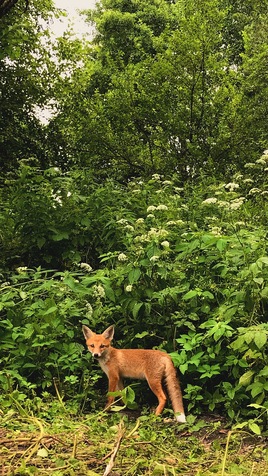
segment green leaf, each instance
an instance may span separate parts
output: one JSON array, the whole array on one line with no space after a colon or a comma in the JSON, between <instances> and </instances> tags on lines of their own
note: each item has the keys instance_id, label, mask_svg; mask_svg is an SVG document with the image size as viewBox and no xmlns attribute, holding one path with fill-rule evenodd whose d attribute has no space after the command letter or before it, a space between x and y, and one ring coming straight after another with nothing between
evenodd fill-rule
<instances>
[{"instance_id":1,"label":"green leaf","mask_svg":"<svg viewBox=\"0 0 268 476\"><path fill-rule=\"evenodd\" d=\"M115 302L115 294L112 288L109 286L105 284L102 286L104 286L105 294L107 297L111 302Z\"/></svg>"},{"instance_id":2,"label":"green leaf","mask_svg":"<svg viewBox=\"0 0 268 476\"><path fill-rule=\"evenodd\" d=\"M143 305L143 303L141 302L139 303L135 303L132 310L133 317L136 318L139 312L139 311Z\"/></svg>"},{"instance_id":3,"label":"green leaf","mask_svg":"<svg viewBox=\"0 0 268 476\"><path fill-rule=\"evenodd\" d=\"M254 404L250 404L247 406L257 409L263 409L266 408L262 405L258 405L260 404L252 403Z\"/></svg>"},{"instance_id":4,"label":"green leaf","mask_svg":"<svg viewBox=\"0 0 268 476\"><path fill-rule=\"evenodd\" d=\"M257 331L255 334L254 339L254 341L257 347L260 349L266 344L267 340L267 336L266 332Z\"/></svg>"},{"instance_id":5,"label":"green leaf","mask_svg":"<svg viewBox=\"0 0 268 476\"><path fill-rule=\"evenodd\" d=\"M259 426L260 425L258 425L254 422L249 422L248 425L250 430L254 433L258 435L261 435L261 430Z\"/></svg>"},{"instance_id":6,"label":"green leaf","mask_svg":"<svg viewBox=\"0 0 268 476\"><path fill-rule=\"evenodd\" d=\"M264 280L263 278L253 278L253 281L258 284L261 285L263 284Z\"/></svg>"},{"instance_id":7,"label":"green leaf","mask_svg":"<svg viewBox=\"0 0 268 476\"><path fill-rule=\"evenodd\" d=\"M135 338L140 338L140 339L144 337L149 335L149 332L147 331L142 331L144 332L135 334Z\"/></svg>"},{"instance_id":8,"label":"green leaf","mask_svg":"<svg viewBox=\"0 0 268 476\"><path fill-rule=\"evenodd\" d=\"M129 273L128 275L128 279L130 284L133 284L139 280L141 273L140 268L133 268Z\"/></svg>"},{"instance_id":9,"label":"green leaf","mask_svg":"<svg viewBox=\"0 0 268 476\"><path fill-rule=\"evenodd\" d=\"M243 386L248 386L250 384L255 373L253 370L249 370L242 375L239 380L239 384Z\"/></svg>"},{"instance_id":10,"label":"green leaf","mask_svg":"<svg viewBox=\"0 0 268 476\"><path fill-rule=\"evenodd\" d=\"M257 395L258 395L263 392L263 384L261 382L257 382L253 384L252 383L252 387L251 394L254 399Z\"/></svg>"},{"instance_id":11,"label":"green leaf","mask_svg":"<svg viewBox=\"0 0 268 476\"><path fill-rule=\"evenodd\" d=\"M262 290L260 294L262 298L267 299L268 299L268 287L266 287L263 289Z\"/></svg>"},{"instance_id":12,"label":"green leaf","mask_svg":"<svg viewBox=\"0 0 268 476\"><path fill-rule=\"evenodd\" d=\"M44 317L45 316L53 313L56 311L57 311L57 306L53 306L51 307L42 313Z\"/></svg>"},{"instance_id":13,"label":"green leaf","mask_svg":"<svg viewBox=\"0 0 268 476\"><path fill-rule=\"evenodd\" d=\"M208 298L208 299L212 300L214 299L214 295L210 292L208 291L204 291L202 294L203 296Z\"/></svg>"},{"instance_id":14,"label":"green leaf","mask_svg":"<svg viewBox=\"0 0 268 476\"><path fill-rule=\"evenodd\" d=\"M258 376L263 376L268 377L268 366L265 366L258 374Z\"/></svg>"},{"instance_id":15,"label":"green leaf","mask_svg":"<svg viewBox=\"0 0 268 476\"><path fill-rule=\"evenodd\" d=\"M191 290L185 294L182 298L184 300L189 300L198 295L198 292L195 290Z\"/></svg>"},{"instance_id":16,"label":"green leaf","mask_svg":"<svg viewBox=\"0 0 268 476\"><path fill-rule=\"evenodd\" d=\"M69 234L66 232L59 232L55 234L51 237L53 241L61 241L65 239L68 239L69 238Z\"/></svg>"},{"instance_id":17,"label":"green leaf","mask_svg":"<svg viewBox=\"0 0 268 476\"><path fill-rule=\"evenodd\" d=\"M262 257L258 259L258 261L266 265L268 265L268 257Z\"/></svg>"},{"instance_id":18,"label":"green leaf","mask_svg":"<svg viewBox=\"0 0 268 476\"><path fill-rule=\"evenodd\" d=\"M39 237L38 239L37 237L37 245L39 249L41 249L45 243L46 241L47 240L43 237Z\"/></svg>"},{"instance_id":19,"label":"green leaf","mask_svg":"<svg viewBox=\"0 0 268 476\"><path fill-rule=\"evenodd\" d=\"M224 251L224 250L226 247L228 243L229 242L225 239L220 238L217 242L216 246L219 251Z\"/></svg>"}]
</instances>

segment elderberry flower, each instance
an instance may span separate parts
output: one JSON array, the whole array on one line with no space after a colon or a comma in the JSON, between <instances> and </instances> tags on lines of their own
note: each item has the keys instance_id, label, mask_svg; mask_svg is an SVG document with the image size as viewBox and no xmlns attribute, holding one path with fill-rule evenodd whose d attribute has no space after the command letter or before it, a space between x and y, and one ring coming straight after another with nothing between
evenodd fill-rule
<instances>
[{"instance_id":1,"label":"elderberry flower","mask_svg":"<svg viewBox=\"0 0 268 476\"><path fill-rule=\"evenodd\" d=\"M94 288L93 292L93 295L97 297L104 298L105 296L105 291L102 285L98 284L99 285L94 285L93 290Z\"/></svg>"},{"instance_id":2,"label":"elderberry flower","mask_svg":"<svg viewBox=\"0 0 268 476\"><path fill-rule=\"evenodd\" d=\"M245 199L245 197L240 197L231 201L229 206L231 210L236 210L242 206Z\"/></svg>"},{"instance_id":3,"label":"elderberry flower","mask_svg":"<svg viewBox=\"0 0 268 476\"><path fill-rule=\"evenodd\" d=\"M168 207L165 205L161 204L157 206L156 209L161 211L168 210Z\"/></svg>"},{"instance_id":4,"label":"elderberry flower","mask_svg":"<svg viewBox=\"0 0 268 476\"><path fill-rule=\"evenodd\" d=\"M128 224L125 226L125 230L132 232L134 231L134 227Z\"/></svg>"},{"instance_id":5,"label":"elderberry flower","mask_svg":"<svg viewBox=\"0 0 268 476\"><path fill-rule=\"evenodd\" d=\"M124 225L128 224L128 221L127 220L122 218L123 219L117 220L118 225L119 224Z\"/></svg>"},{"instance_id":6,"label":"elderberry flower","mask_svg":"<svg viewBox=\"0 0 268 476\"><path fill-rule=\"evenodd\" d=\"M91 266L87 263L81 262L79 265L81 269L85 270L87 272L91 272L93 270Z\"/></svg>"},{"instance_id":7,"label":"elderberry flower","mask_svg":"<svg viewBox=\"0 0 268 476\"><path fill-rule=\"evenodd\" d=\"M221 236L222 229L220 228L222 227L213 226L215 227L211 227L211 230L210 230L213 235L217 236Z\"/></svg>"},{"instance_id":8,"label":"elderberry flower","mask_svg":"<svg viewBox=\"0 0 268 476\"><path fill-rule=\"evenodd\" d=\"M159 256L157 255L153 255L150 259L151 262L154 263L159 260Z\"/></svg>"},{"instance_id":9,"label":"elderberry flower","mask_svg":"<svg viewBox=\"0 0 268 476\"><path fill-rule=\"evenodd\" d=\"M168 180L164 180L166 181L163 181L163 185L172 185L173 182Z\"/></svg>"},{"instance_id":10,"label":"elderberry flower","mask_svg":"<svg viewBox=\"0 0 268 476\"><path fill-rule=\"evenodd\" d=\"M259 158L261 159L256 160L256 164L266 165L266 160L262 159L264 158Z\"/></svg>"},{"instance_id":11,"label":"elderberry flower","mask_svg":"<svg viewBox=\"0 0 268 476\"><path fill-rule=\"evenodd\" d=\"M118 256L118 261L123 262L127 261L128 259L128 258L124 253L120 253Z\"/></svg>"},{"instance_id":12,"label":"elderberry flower","mask_svg":"<svg viewBox=\"0 0 268 476\"><path fill-rule=\"evenodd\" d=\"M249 193L248 191L249 195L254 195L261 192L261 190L255 187L254 189L253 187L250 191L249 189Z\"/></svg>"},{"instance_id":13,"label":"elderberry flower","mask_svg":"<svg viewBox=\"0 0 268 476\"><path fill-rule=\"evenodd\" d=\"M86 317L88 318L92 317L93 313L93 309L90 303L87 302L85 306L86 308Z\"/></svg>"},{"instance_id":14,"label":"elderberry flower","mask_svg":"<svg viewBox=\"0 0 268 476\"><path fill-rule=\"evenodd\" d=\"M213 197L209 198L208 198L203 201L202 204L206 205L207 204L213 204L217 202L217 198Z\"/></svg>"},{"instance_id":15,"label":"elderberry flower","mask_svg":"<svg viewBox=\"0 0 268 476\"><path fill-rule=\"evenodd\" d=\"M27 271L27 267L20 267L16 268L16 271L20 274L21 274L26 271Z\"/></svg>"},{"instance_id":16,"label":"elderberry flower","mask_svg":"<svg viewBox=\"0 0 268 476\"><path fill-rule=\"evenodd\" d=\"M224 186L226 187L224 188L229 189L230 192L233 192L234 190L239 188L239 184L232 182L229 183Z\"/></svg>"}]
</instances>

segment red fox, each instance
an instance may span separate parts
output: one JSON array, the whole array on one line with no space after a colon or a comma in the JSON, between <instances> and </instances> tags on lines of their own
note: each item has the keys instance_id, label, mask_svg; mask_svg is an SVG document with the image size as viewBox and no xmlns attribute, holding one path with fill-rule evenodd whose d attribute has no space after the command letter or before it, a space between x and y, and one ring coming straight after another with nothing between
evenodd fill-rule
<instances>
[{"instance_id":1,"label":"red fox","mask_svg":"<svg viewBox=\"0 0 268 476\"><path fill-rule=\"evenodd\" d=\"M110 345L114 335L114 326L110 326L101 334L96 334L83 324L82 328L83 332L89 352L96 358L97 358L102 369L107 375L109 382L109 392L113 392L123 389L122 377L126 377L140 379L146 379L151 389L158 399L158 405L155 412L156 415L161 414L165 406L167 398L163 388L162 381L165 379L168 392L177 421L182 423L186 421L184 410L180 385L176 375L176 371L170 357L166 353L159 350L131 349L118 349L114 348ZM109 395L105 409L110 407L115 398Z\"/></svg>"}]
</instances>

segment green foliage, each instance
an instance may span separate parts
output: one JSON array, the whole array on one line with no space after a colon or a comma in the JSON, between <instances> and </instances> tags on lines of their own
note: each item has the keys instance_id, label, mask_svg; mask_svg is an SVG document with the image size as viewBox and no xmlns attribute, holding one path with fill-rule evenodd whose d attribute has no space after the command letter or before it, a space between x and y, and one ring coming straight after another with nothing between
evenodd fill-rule
<instances>
[{"instance_id":1,"label":"green foliage","mask_svg":"<svg viewBox=\"0 0 268 476\"><path fill-rule=\"evenodd\" d=\"M82 402L87 391L92 398L89 405L94 405L94 381L88 381L88 372L96 374L89 364L88 354L83 354L83 341L80 328L82 322L101 332L109 323L115 323L118 345L129 347L160 347L169 351L180 372L188 412L225 412L232 419L256 417L258 409L251 404L267 406L267 341L268 329L266 321L268 277L268 258L264 237L266 233L266 179L258 177L257 188L247 172L266 168L267 153L229 183L206 182L199 186L187 185L183 188L177 187L176 178L165 180L156 174L147 182L133 180L126 187L112 182L99 186L80 174L63 174L57 170L49 170L42 175L29 168L18 180L19 186L11 195L13 228L16 232L17 249L31 250L31 259L45 259L54 263L56 259L70 271L50 271L29 268L24 260L13 273L4 272L1 290L1 345L3 353L1 383L4 393L11 393L18 386L28 392L44 390L53 386L61 389L66 398L77 398ZM262 216L257 215L256 196L262 201ZM3 225L10 223L10 214L3 214ZM22 204L27 204L24 218L21 211ZM7 227L3 226L8 236L13 236ZM86 253L90 242L92 251Z\"/></svg>"},{"instance_id":2,"label":"green foliage","mask_svg":"<svg viewBox=\"0 0 268 476\"><path fill-rule=\"evenodd\" d=\"M1 352L0 383L3 405L10 409L11 402L53 390L63 406L66 399L78 401L81 407L97 405L99 375L84 350L81 322L99 331L110 323L115 323L117 344L128 347L162 348L170 353L180 373L189 413L222 412L232 420L248 421L249 429L257 434L265 428L267 413L267 367L268 252L265 239L267 234L267 129L266 124L267 2L217 0L188 1L103 0L87 18L96 23L96 36L91 45L66 35L52 44L47 30L40 26L38 18L49 19L53 12L50 1L34 0L25 13L19 3L1 20L0 88L1 162L0 215L0 322ZM55 114L47 126L41 124L36 108L50 106ZM126 389L125 403L133 404L134 394Z\"/></svg>"},{"instance_id":3,"label":"green foliage","mask_svg":"<svg viewBox=\"0 0 268 476\"><path fill-rule=\"evenodd\" d=\"M53 124L64 146L63 155L74 157L76 164L89 167L100 180L105 176L120 178L124 182L138 176L148 177L167 169L171 175L175 171L182 180L200 176L200 171L230 177L235 170L241 170L250 153L255 158L267 147L265 66L266 48L267 2L213 0L168 2L164 0L146 1L109 1L100 2L94 11L88 12L88 19L95 24L96 34L92 43L92 49L83 56L84 68L73 74L73 82L68 77L57 99L60 112L55 118Z\"/></svg>"}]
</instances>

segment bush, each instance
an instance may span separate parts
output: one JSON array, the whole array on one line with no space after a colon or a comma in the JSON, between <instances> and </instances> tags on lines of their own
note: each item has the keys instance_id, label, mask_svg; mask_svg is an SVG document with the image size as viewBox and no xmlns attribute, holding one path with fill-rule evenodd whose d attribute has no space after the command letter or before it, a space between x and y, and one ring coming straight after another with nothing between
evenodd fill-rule
<instances>
[{"instance_id":1,"label":"bush","mask_svg":"<svg viewBox=\"0 0 268 476\"><path fill-rule=\"evenodd\" d=\"M55 378L68 398L83 398L86 384L83 369L87 368L91 375L100 375L90 366L88 354L84 353L80 325L84 323L101 332L108 324L115 323L118 345L128 347L160 347L170 352L181 374L188 411L196 413L208 411L227 413L231 419L257 416L258 405L267 405L267 339L268 257L264 238L267 232L266 209L266 179L260 180L258 172L258 187L254 187L254 169L266 171L267 154L250 167L253 179L246 175L237 175L231 183L215 183L204 178L202 185L194 186L188 184L181 188L174 177L168 181L156 174L148 182L132 181L126 187L110 182L102 186L92 183L87 196L86 179L78 181L75 175L57 185L65 190L65 196L54 218L50 215L51 224L62 214L69 228L68 236L61 230L56 242L64 241L65 245L60 260L66 271L57 272L21 267L11 273L1 287L1 345L4 367L1 371L1 386L6 393L17 387L37 391L51 387ZM31 231L33 241L40 230L37 221L46 225L46 216L39 207L39 217ZM94 381L89 386L94 406ZM66 182L72 189L71 201L66 191ZM33 214L36 210L28 208L28 214ZM38 200L43 200L42 194L38 192ZM31 253L30 240L26 246ZM40 182L48 180L39 176ZM90 251L85 252L90 241ZM38 250L45 249L45 242ZM23 231L19 243L23 240Z\"/></svg>"}]
</instances>

